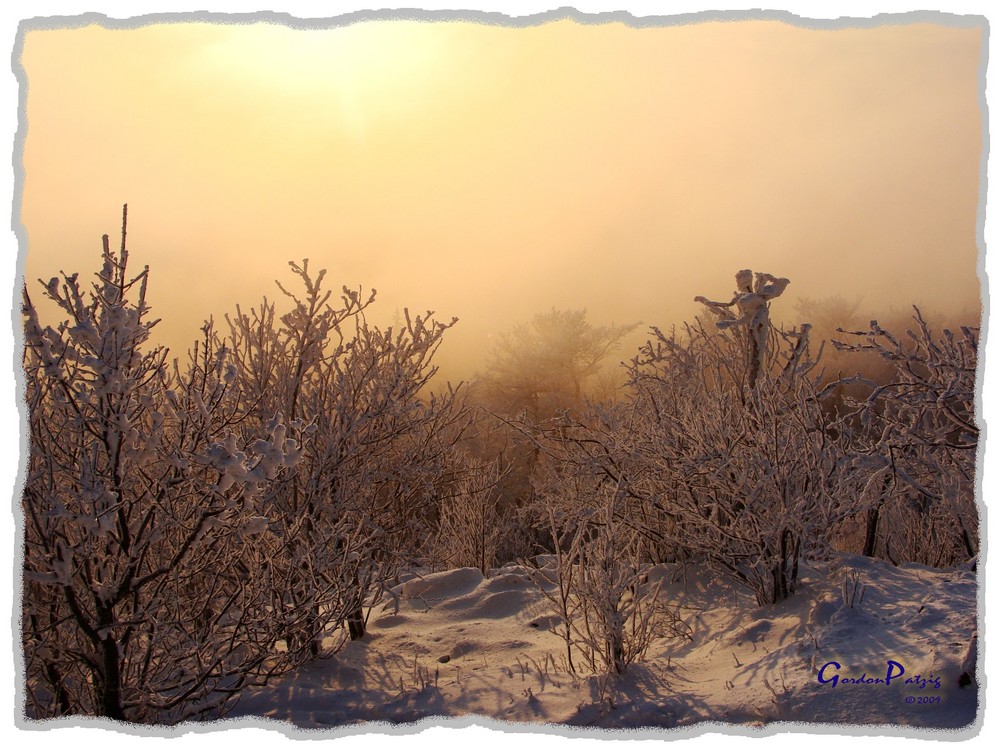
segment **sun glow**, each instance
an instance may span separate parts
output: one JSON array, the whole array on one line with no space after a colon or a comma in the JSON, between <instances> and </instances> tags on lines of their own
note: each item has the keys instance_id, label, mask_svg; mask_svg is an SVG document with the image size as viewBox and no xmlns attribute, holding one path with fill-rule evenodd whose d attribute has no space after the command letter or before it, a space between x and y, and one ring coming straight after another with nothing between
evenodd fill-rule
<instances>
[{"instance_id":1,"label":"sun glow","mask_svg":"<svg viewBox=\"0 0 1000 752\"><path fill-rule=\"evenodd\" d=\"M362 135L372 121L381 117L407 115L418 107L427 87L444 69L447 26L408 21L370 21L326 29L305 30L267 24L226 27L218 40L206 45L191 62L200 77L221 77L227 85L283 101L308 99L312 110L325 99L358 135Z\"/></svg>"}]
</instances>

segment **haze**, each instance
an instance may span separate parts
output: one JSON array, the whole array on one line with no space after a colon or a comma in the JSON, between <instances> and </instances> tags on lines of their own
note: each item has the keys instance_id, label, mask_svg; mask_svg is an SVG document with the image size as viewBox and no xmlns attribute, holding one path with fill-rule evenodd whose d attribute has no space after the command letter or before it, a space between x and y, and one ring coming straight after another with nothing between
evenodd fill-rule
<instances>
[{"instance_id":1,"label":"haze","mask_svg":"<svg viewBox=\"0 0 1000 752\"><path fill-rule=\"evenodd\" d=\"M640 321L666 328L696 314L695 295L724 298L733 290L733 273L746 267L790 278L789 303L774 316L792 319L795 298L860 297L869 315L917 303L936 311L980 313L976 236L984 121L980 100L984 26L956 18L957 25L908 24L818 31L767 20L641 28L560 21L522 29L454 22L369 22L309 32L272 25L160 24L122 31L88 27L27 32L21 62L28 82L22 215L28 238L25 275L34 298L42 298L36 280L64 271L90 274L99 267L101 234L118 235L122 203L129 203L129 244L134 262L151 266L150 295L162 340L177 352L187 350L205 319L278 295L273 279L288 281L287 261L307 258L335 284L379 290L373 318L388 325L402 308L460 319L439 355L448 375L462 379L481 366L492 335L553 307L587 309L594 324Z\"/></svg>"}]
</instances>

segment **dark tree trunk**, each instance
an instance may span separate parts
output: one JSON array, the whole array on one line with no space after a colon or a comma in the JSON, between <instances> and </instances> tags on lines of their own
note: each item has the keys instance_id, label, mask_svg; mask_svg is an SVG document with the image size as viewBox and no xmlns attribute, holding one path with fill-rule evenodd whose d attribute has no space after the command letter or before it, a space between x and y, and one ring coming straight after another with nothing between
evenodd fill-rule
<instances>
[{"instance_id":1,"label":"dark tree trunk","mask_svg":"<svg viewBox=\"0 0 1000 752\"><path fill-rule=\"evenodd\" d=\"M875 557L876 552L878 528L880 520L880 510L887 500L890 489L891 490L894 477L893 473L887 473L883 480L878 505L867 511L866 520L866 531L864 547L862 554L869 557Z\"/></svg>"},{"instance_id":2,"label":"dark tree trunk","mask_svg":"<svg viewBox=\"0 0 1000 752\"><path fill-rule=\"evenodd\" d=\"M347 621L351 641L361 639L365 634L365 626L363 610L360 606L348 616Z\"/></svg>"},{"instance_id":3,"label":"dark tree trunk","mask_svg":"<svg viewBox=\"0 0 1000 752\"><path fill-rule=\"evenodd\" d=\"M779 603L794 592L798 571L798 560L800 548L799 541L792 531L786 529L782 531L780 538L780 554L778 562L772 570L773 588L771 604Z\"/></svg>"},{"instance_id":4,"label":"dark tree trunk","mask_svg":"<svg viewBox=\"0 0 1000 752\"><path fill-rule=\"evenodd\" d=\"M865 540L862 555L869 557L874 557L876 549L880 507L875 507L867 511L866 518L866 529Z\"/></svg>"},{"instance_id":5,"label":"dark tree trunk","mask_svg":"<svg viewBox=\"0 0 1000 752\"><path fill-rule=\"evenodd\" d=\"M626 667L624 657L624 646L621 639L617 638L613 640L612 650L613 668L615 673L621 675L625 673Z\"/></svg>"},{"instance_id":6,"label":"dark tree trunk","mask_svg":"<svg viewBox=\"0 0 1000 752\"><path fill-rule=\"evenodd\" d=\"M99 695L98 715L104 716L116 720L125 720L124 711L122 705L122 692L118 642L110 632L110 625L114 623L113 609L106 606L98 606L97 611L98 621L108 632L100 641L99 646L101 659L99 680L97 684Z\"/></svg>"}]
</instances>

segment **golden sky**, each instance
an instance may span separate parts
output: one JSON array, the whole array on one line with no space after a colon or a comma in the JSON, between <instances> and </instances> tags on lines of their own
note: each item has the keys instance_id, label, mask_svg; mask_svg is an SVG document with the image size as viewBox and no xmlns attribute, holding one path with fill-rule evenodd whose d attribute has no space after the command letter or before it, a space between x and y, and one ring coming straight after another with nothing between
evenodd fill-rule
<instances>
[{"instance_id":1,"label":"golden sky","mask_svg":"<svg viewBox=\"0 0 1000 752\"><path fill-rule=\"evenodd\" d=\"M35 300L42 296L36 278L99 268L100 235L118 233L122 203L129 203L129 245L134 263L151 265L150 295L162 339L178 352L187 348L204 320L276 295L275 277L288 282L287 261L307 257L335 284L378 289L374 320L390 324L397 309L460 317L440 355L460 378L479 365L491 335L550 308L587 308L594 324L640 321L666 328L696 314L695 296L728 297L736 270L747 267L792 279L772 316L789 320L797 297L860 296L871 316L915 303L937 310L965 309L978 315L977 214L983 127L980 105L983 26L913 23L820 31L771 21L717 22L646 28L565 20L521 29L461 22L380 21L309 31L264 24L164 23L131 29L78 28L28 31L20 58L28 85L22 215L29 242L24 271Z\"/></svg>"}]
</instances>

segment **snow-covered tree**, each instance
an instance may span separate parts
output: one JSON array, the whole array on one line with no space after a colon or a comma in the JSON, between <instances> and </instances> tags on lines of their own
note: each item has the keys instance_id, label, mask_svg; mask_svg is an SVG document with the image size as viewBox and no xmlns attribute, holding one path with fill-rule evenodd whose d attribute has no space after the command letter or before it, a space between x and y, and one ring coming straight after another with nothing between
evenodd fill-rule
<instances>
[{"instance_id":1,"label":"snow-covered tree","mask_svg":"<svg viewBox=\"0 0 1000 752\"><path fill-rule=\"evenodd\" d=\"M866 497L859 485L866 476L846 457L841 433L817 400L817 384L809 375L815 364L809 349L809 325L787 332L771 325L767 308L789 282L785 279L742 271L737 277L739 291L730 305L705 301L719 317L715 327L696 322L669 336L654 327L653 336L627 368L631 395L623 404L561 426L549 446L580 471L620 490L622 515L644 534L651 557L696 560L751 591L760 604L779 602L794 591L801 557L822 555L828 547L830 526L854 513Z\"/></svg>"},{"instance_id":2,"label":"snow-covered tree","mask_svg":"<svg viewBox=\"0 0 1000 752\"><path fill-rule=\"evenodd\" d=\"M731 364L741 355L743 343L729 336L691 327L684 342L656 331L657 339L631 367L637 394L632 457L640 460L631 470L633 489L651 505L650 514L659 519L658 529L681 555L706 561L713 570L752 590L760 604L779 602L794 591L800 557L825 554L830 526L854 513L858 502L857 475L836 438L836 429L816 399L815 382L795 369L810 366L801 349L807 330L788 335L787 350L773 356L748 391L732 379Z\"/></svg>"},{"instance_id":3,"label":"snow-covered tree","mask_svg":"<svg viewBox=\"0 0 1000 752\"><path fill-rule=\"evenodd\" d=\"M867 387L867 393L859 399L847 399L851 419L859 428L852 433L856 453L864 457L868 470L881 481L878 503L867 512L864 552L897 561L910 560L937 566L951 566L975 557L979 552L978 512L975 502L975 476L979 434L975 413L976 372L979 346L979 327L963 326L956 332L946 328L936 337L919 310L915 308L914 327L899 337L872 321L868 331L840 331L855 338L849 343L834 343L845 351L876 354L894 369L892 378L883 383L857 377L844 382Z\"/></svg>"},{"instance_id":4,"label":"snow-covered tree","mask_svg":"<svg viewBox=\"0 0 1000 752\"><path fill-rule=\"evenodd\" d=\"M428 534L427 519L436 488L452 473L450 449L461 437L465 412L454 388L431 394L426 387L437 369L431 362L449 324L405 313L401 327L381 329L366 322L364 312L373 298L345 288L337 306L330 305L331 293L322 288L325 271L312 275L306 262L290 265L306 291L301 295L281 288L293 308L279 317L267 299L259 308L229 318L236 381L253 400L244 408L263 417L274 411L289 416L292 429L310 432L300 464L261 502L283 553L273 562L283 581L280 610L289 615L288 649L304 658L319 654L323 637L342 627L352 639L364 635L366 606L407 555Z\"/></svg>"},{"instance_id":5,"label":"snow-covered tree","mask_svg":"<svg viewBox=\"0 0 1000 752\"><path fill-rule=\"evenodd\" d=\"M772 335L769 312L771 300L780 296L790 282L787 278L778 278L766 273L754 273L747 268L736 273L737 290L729 303L713 302L701 296L694 299L704 305L717 316L716 326L720 329L739 329L742 333L741 339L745 342L746 352L745 364L747 381L750 389L755 387L757 379L761 377L768 360L769 341Z\"/></svg>"},{"instance_id":6,"label":"snow-covered tree","mask_svg":"<svg viewBox=\"0 0 1000 752\"><path fill-rule=\"evenodd\" d=\"M553 554L551 566L535 571L534 576L561 619L553 629L565 642L567 664L573 672L584 666L592 673L623 674L631 664L641 659L656 638L685 636L687 629L659 598L659 585L647 581L650 564L644 543L644 533L630 518L623 488L580 472L569 464L550 474L541 491L542 505L549 529Z\"/></svg>"},{"instance_id":7,"label":"snow-covered tree","mask_svg":"<svg viewBox=\"0 0 1000 752\"><path fill-rule=\"evenodd\" d=\"M136 722L169 722L205 712L284 666L274 647L280 632L270 609L273 543L259 534L265 524L260 503L275 475L295 462L301 450L278 415L271 418L260 435L244 436L238 431L231 366L226 352L212 349L211 324L186 366L167 367L167 352L148 341L154 324L146 298L148 269L130 276L124 217L121 248L116 254L104 236L103 265L89 294L76 273L52 279L43 288L67 319L56 326L43 326L27 291L24 296L26 398L29 418L29 460L23 496L24 540L22 619L28 714L41 718L80 713Z\"/></svg>"}]
</instances>

